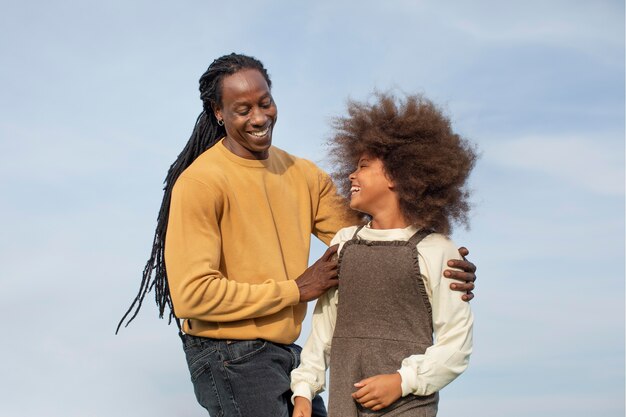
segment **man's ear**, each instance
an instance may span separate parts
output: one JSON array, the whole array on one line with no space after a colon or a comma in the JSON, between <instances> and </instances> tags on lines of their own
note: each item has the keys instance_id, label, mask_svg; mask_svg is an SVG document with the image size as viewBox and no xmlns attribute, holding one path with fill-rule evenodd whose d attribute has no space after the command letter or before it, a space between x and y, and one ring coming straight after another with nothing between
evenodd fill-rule
<instances>
[{"instance_id":1,"label":"man's ear","mask_svg":"<svg viewBox=\"0 0 626 417\"><path fill-rule=\"evenodd\" d=\"M215 117L218 120L223 120L222 112L218 105L215 103L211 103L211 107Z\"/></svg>"}]
</instances>

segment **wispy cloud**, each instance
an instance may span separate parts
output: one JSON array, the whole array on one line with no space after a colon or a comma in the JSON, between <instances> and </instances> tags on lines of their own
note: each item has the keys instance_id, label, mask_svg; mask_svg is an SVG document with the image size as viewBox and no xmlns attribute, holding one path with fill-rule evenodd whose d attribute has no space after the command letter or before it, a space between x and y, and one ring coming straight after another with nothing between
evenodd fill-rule
<instances>
[{"instance_id":1,"label":"wispy cloud","mask_svg":"<svg viewBox=\"0 0 626 417\"><path fill-rule=\"evenodd\" d=\"M493 141L487 141L482 144L485 159L492 163L512 168L540 173L559 178L584 189L598 194L611 195L624 195L624 144L618 139L599 134L595 137L563 136L527 136L511 140Z\"/></svg>"},{"instance_id":2,"label":"wispy cloud","mask_svg":"<svg viewBox=\"0 0 626 417\"><path fill-rule=\"evenodd\" d=\"M620 31L619 25L610 25L605 22L623 19L624 5L620 2L609 1L577 2L558 0L549 2L535 1L505 3L494 1L482 2L478 5L466 3L457 3L452 7L463 10L462 14L456 12L450 22L460 30L482 42L499 43L535 42L543 44L557 44L573 46L590 46L591 42L615 45L620 45L619 35Z\"/></svg>"}]
</instances>

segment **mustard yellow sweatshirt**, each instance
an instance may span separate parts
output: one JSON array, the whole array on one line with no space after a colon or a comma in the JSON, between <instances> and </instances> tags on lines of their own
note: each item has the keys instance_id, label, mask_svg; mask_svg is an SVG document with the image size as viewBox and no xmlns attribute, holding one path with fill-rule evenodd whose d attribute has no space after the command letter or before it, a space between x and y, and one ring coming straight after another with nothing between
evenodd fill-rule
<instances>
[{"instance_id":1,"label":"mustard yellow sweatshirt","mask_svg":"<svg viewBox=\"0 0 626 417\"><path fill-rule=\"evenodd\" d=\"M338 230L357 221L338 195L328 175L309 161L295 157L273 146L267 160L251 160L240 158L228 150L220 141L195 160L178 179L172 193L165 249L165 259L170 291L176 315L184 320L183 329L187 334L222 339L264 339L279 343L292 343L299 335L307 304L299 302L299 291L294 280L307 268L311 233L328 244Z\"/></svg>"}]
</instances>

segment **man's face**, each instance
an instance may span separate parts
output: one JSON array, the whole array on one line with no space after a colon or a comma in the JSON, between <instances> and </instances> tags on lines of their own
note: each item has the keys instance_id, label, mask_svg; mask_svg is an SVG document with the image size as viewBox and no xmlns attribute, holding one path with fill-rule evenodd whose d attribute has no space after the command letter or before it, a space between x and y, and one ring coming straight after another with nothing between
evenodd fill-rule
<instances>
[{"instance_id":1,"label":"man's face","mask_svg":"<svg viewBox=\"0 0 626 417\"><path fill-rule=\"evenodd\" d=\"M267 159L271 144L273 128L277 118L277 109L266 81L262 74L257 69L244 69L225 77L222 81L222 105L214 109L216 118L223 120L227 136L223 143L229 150L238 156L248 159Z\"/></svg>"}]
</instances>

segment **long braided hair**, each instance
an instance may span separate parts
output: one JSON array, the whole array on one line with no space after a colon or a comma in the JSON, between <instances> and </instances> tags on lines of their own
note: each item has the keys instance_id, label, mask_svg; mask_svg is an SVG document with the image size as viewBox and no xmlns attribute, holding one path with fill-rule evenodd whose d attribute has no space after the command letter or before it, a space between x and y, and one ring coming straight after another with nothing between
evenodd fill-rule
<instances>
[{"instance_id":1,"label":"long braided hair","mask_svg":"<svg viewBox=\"0 0 626 417\"><path fill-rule=\"evenodd\" d=\"M199 80L200 97L203 105L203 110L197 119L191 137L168 171L164 183L164 195L157 219L157 224L150 256L144 268L140 287L138 293L130 306L118 324L116 334L126 319L125 328L136 317L142 305L145 295L153 289L155 290L155 300L159 310L159 317L163 318L165 307L169 308L169 323L176 318L170 294L164 258L164 251L172 188L181 174L197 157L210 148L220 139L226 135L225 128L217 123L213 110L213 106L220 106L222 101L222 80L226 77L244 69L256 69L262 74L271 89L271 82L268 74L262 63L253 57L232 53L214 60ZM176 319L176 323L180 329L180 322Z\"/></svg>"}]
</instances>

